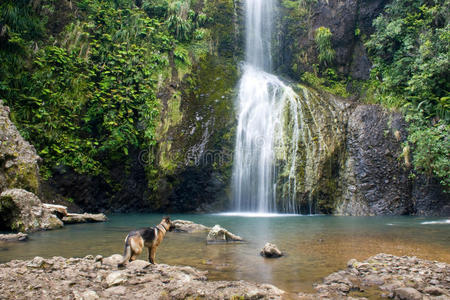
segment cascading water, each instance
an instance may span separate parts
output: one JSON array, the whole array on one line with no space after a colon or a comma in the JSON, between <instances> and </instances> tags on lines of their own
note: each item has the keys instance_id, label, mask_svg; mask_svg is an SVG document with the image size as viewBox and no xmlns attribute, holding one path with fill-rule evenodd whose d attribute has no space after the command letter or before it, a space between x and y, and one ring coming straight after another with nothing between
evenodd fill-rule
<instances>
[{"instance_id":1,"label":"cascading water","mask_svg":"<svg viewBox=\"0 0 450 300\"><path fill-rule=\"evenodd\" d=\"M296 189L296 156L299 140L299 116L298 112L301 108L295 92L274 75L270 74L271 68L271 49L273 10L273 0L246 0L245 6L246 20L246 59L241 80L239 85L238 102L238 121L233 173L233 187L234 207L236 211L265 213L272 212L299 213L298 206L295 201ZM275 163L276 157L276 150L281 149L284 154L288 148L290 158L284 160L290 163L288 178L288 191L284 193L282 201L277 201L277 184L278 168ZM285 139L286 126L292 126L290 130L289 139ZM284 120L287 111L291 111L288 121Z\"/></svg>"}]
</instances>

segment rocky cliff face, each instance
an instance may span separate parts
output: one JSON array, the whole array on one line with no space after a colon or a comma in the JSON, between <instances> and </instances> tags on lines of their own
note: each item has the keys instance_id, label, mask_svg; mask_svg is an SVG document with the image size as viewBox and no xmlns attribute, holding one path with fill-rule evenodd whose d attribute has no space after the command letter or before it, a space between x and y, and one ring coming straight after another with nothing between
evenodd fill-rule
<instances>
[{"instance_id":1,"label":"rocky cliff face","mask_svg":"<svg viewBox=\"0 0 450 300\"><path fill-rule=\"evenodd\" d=\"M336 51L333 65L340 75L357 79L368 79L371 64L363 44L363 39L373 33L372 22L383 10L389 0L334 0L320 1L287 1L281 6L283 18L280 19L278 37L280 49L280 71L298 79L303 72L313 71L313 65L319 65L318 54L314 40L316 30L320 27L329 28L332 34L332 48Z\"/></svg>"},{"instance_id":2,"label":"rocky cliff face","mask_svg":"<svg viewBox=\"0 0 450 300\"><path fill-rule=\"evenodd\" d=\"M39 169L38 162L40 161L40 157L36 154L36 150L33 146L23 139L16 127L9 118L9 107L3 105L3 103L0 99L0 192L9 188L22 188L30 191L36 193L39 191L40 184L39 179Z\"/></svg>"}]
</instances>

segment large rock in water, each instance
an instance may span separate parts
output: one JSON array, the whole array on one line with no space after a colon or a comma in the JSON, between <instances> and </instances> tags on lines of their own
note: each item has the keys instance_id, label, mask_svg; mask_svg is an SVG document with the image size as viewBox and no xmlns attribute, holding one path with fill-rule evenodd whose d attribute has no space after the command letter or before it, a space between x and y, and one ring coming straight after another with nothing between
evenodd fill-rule
<instances>
[{"instance_id":1,"label":"large rock in water","mask_svg":"<svg viewBox=\"0 0 450 300\"><path fill-rule=\"evenodd\" d=\"M271 258L277 258L283 256L283 253L279 250L275 244L270 243L266 243L262 250L261 249L260 255L264 257Z\"/></svg>"},{"instance_id":2,"label":"large rock in water","mask_svg":"<svg viewBox=\"0 0 450 300\"><path fill-rule=\"evenodd\" d=\"M39 170L38 163L41 159L36 153L34 146L33 146L23 139L16 127L9 119L9 107L3 105L3 103L0 99L0 192L9 188L21 188L36 193L39 191Z\"/></svg>"},{"instance_id":3,"label":"large rock in water","mask_svg":"<svg viewBox=\"0 0 450 300\"><path fill-rule=\"evenodd\" d=\"M50 210L46 209L36 195L22 189L9 189L4 191L0 195L0 217L3 229L18 231L30 232L40 230L47 230L63 227L63 222L50 212Z\"/></svg>"},{"instance_id":4,"label":"large rock in water","mask_svg":"<svg viewBox=\"0 0 450 300\"><path fill-rule=\"evenodd\" d=\"M240 242L245 241L239 236L235 235L227 230L223 228L219 225L215 225L209 232L207 238L207 243L210 244L219 243L236 242Z\"/></svg>"},{"instance_id":5,"label":"large rock in water","mask_svg":"<svg viewBox=\"0 0 450 300\"><path fill-rule=\"evenodd\" d=\"M212 229L208 227L201 224L197 224L191 221L183 220L175 220L172 222L175 226L174 232L179 232L193 233L198 232L204 232L209 230Z\"/></svg>"}]
</instances>

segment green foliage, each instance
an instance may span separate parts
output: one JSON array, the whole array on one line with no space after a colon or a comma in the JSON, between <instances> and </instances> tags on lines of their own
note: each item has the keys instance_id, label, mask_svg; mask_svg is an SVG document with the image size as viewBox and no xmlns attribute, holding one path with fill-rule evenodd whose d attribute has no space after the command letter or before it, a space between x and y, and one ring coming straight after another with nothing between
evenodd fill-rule
<instances>
[{"instance_id":1,"label":"green foliage","mask_svg":"<svg viewBox=\"0 0 450 300\"><path fill-rule=\"evenodd\" d=\"M433 175L440 179L441 184L442 184L448 193L450 190L450 158L448 152L450 148L450 140L448 134L450 131L450 125L441 120L430 126L425 120L422 113L416 112L408 114L407 119L410 123L409 131L408 142L414 146L413 164L414 164L416 170L429 176Z\"/></svg>"},{"instance_id":2,"label":"green foliage","mask_svg":"<svg viewBox=\"0 0 450 300\"><path fill-rule=\"evenodd\" d=\"M324 90L332 94L345 98L350 96L346 89L345 83L338 80L337 76L334 70L328 69L324 72L326 76L319 77L312 73L306 72L302 75L301 79L302 81L319 90Z\"/></svg>"},{"instance_id":3,"label":"green foliage","mask_svg":"<svg viewBox=\"0 0 450 300\"><path fill-rule=\"evenodd\" d=\"M333 61L335 56L335 52L332 48L331 41L332 34L329 28L324 27L320 27L316 29L315 36L315 41L317 49L319 53L318 58L320 63L326 66L331 64Z\"/></svg>"},{"instance_id":4,"label":"green foliage","mask_svg":"<svg viewBox=\"0 0 450 300\"><path fill-rule=\"evenodd\" d=\"M45 177L50 177L54 167L60 165L68 166L80 173L104 176L107 180L110 168L118 164L125 164L132 150L147 149L156 143L155 133L158 123L159 103L155 93L162 74L171 74L168 57L173 53L176 65L181 64L185 67L191 65L187 47L182 47L177 40L187 42L198 32L195 37L198 42L208 33L201 31L206 17L201 11L193 12L186 1L149 0L141 2L140 8L132 1L81 0L73 10L78 12L76 20L66 20L67 26L54 36L48 30L48 11L57 12L58 8L53 0L41 0L40 5L34 5L36 1L2 1L0 13L0 98L5 99L12 111L11 116L25 138L33 143L44 162L41 171ZM191 23L191 28L186 31L169 28L171 13Z\"/></svg>"},{"instance_id":5,"label":"green foliage","mask_svg":"<svg viewBox=\"0 0 450 300\"><path fill-rule=\"evenodd\" d=\"M374 64L371 77L379 81L375 91L379 94L380 102L399 107L410 102L415 108L419 108L425 111L425 116L431 116L436 115L449 121L450 117L449 78L450 27L447 14L450 8L450 1L402 1L396 0L389 5L384 14L378 17L374 22L376 32L372 35L367 43L368 50L372 57Z\"/></svg>"},{"instance_id":6,"label":"green foliage","mask_svg":"<svg viewBox=\"0 0 450 300\"><path fill-rule=\"evenodd\" d=\"M374 64L368 89L371 96L372 102L378 102L388 107L395 108L405 108L407 119L410 123L408 141L413 147L413 165L418 172L439 177L444 187L448 189L450 182L450 176L448 152L450 148L448 137L450 116L449 74L450 32L450 26L448 22L448 12L450 8L450 1L426 0L410 0L404 1L394 0L374 22L375 31L366 44Z\"/></svg>"}]
</instances>

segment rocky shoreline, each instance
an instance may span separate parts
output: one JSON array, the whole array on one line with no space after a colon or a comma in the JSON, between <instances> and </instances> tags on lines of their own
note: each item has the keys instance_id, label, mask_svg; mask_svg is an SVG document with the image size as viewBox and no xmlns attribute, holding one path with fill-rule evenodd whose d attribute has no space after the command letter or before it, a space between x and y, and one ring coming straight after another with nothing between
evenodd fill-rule
<instances>
[{"instance_id":1,"label":"rocky shoreline","mask_svg":"<svg viewBox=\"0 0 450 300\"><path fill-rule=\"evenodd\" d=\"M36 257L31 260L15 260L0 265L0 299L82 299L86 300L101 299L184 299L188 298L217 299L375 299L385 298L406 299L450 299L450 265L446 263L419 259L415 257L404 256L400 257L381 253L361 262L351 259L346 269L331 274L324 278L323 282L315 285L316 294L289 294L269 284L259 284L242 281L208 281L207 272L186 266L171 266L163 264L152 265L142 260L135 261L121 269L117 267L117 262L121 259L121 255L116 254L106 258L89 255L83 258L68 258L58 257L48 258Z\"/></svg>"},{"instance_id":2,"label":"rocky shoreline","mask_svg":"<svg viewBox=\"0 0 450 300\"><path fill-rule=\"evenodd\" d=\"M83 258L71 258L55 257L47 259L39 257L26 261L14 260L5 264L0 264L0 299L82 299L86 300L103 299L185 299L189 297L195 298L220 299L238 299L242 297L246 299L280 299L284 292L271 285L265 284L257 284L241 281L207 281L206 272L186 266L171 266L163 264L151 265L147 261L139 260L129 263L125 269L118 269L117 262L122 256L114 255L104 259L100 256L87 256Z\"/></svg>"},{"instance_id":3,"label":"rocky shoreline","mask_svg":"<svg viewBox=\"0 0 450 300\"><path fill-rule=\"evenodd\" d=\"M347 269L333 273L323 279L323 283L318 284L314 287L318 294L300 294L300 299L338 299L350 297L362 297L370 295L372 299L392 298L404 300L439 299L450 299L450 265L446 263L442 262L419 259L417 257L405 256L400 257L388 254L380 253L362 262L352 259L347 264Z\"/></svg>"}]
</instances>

